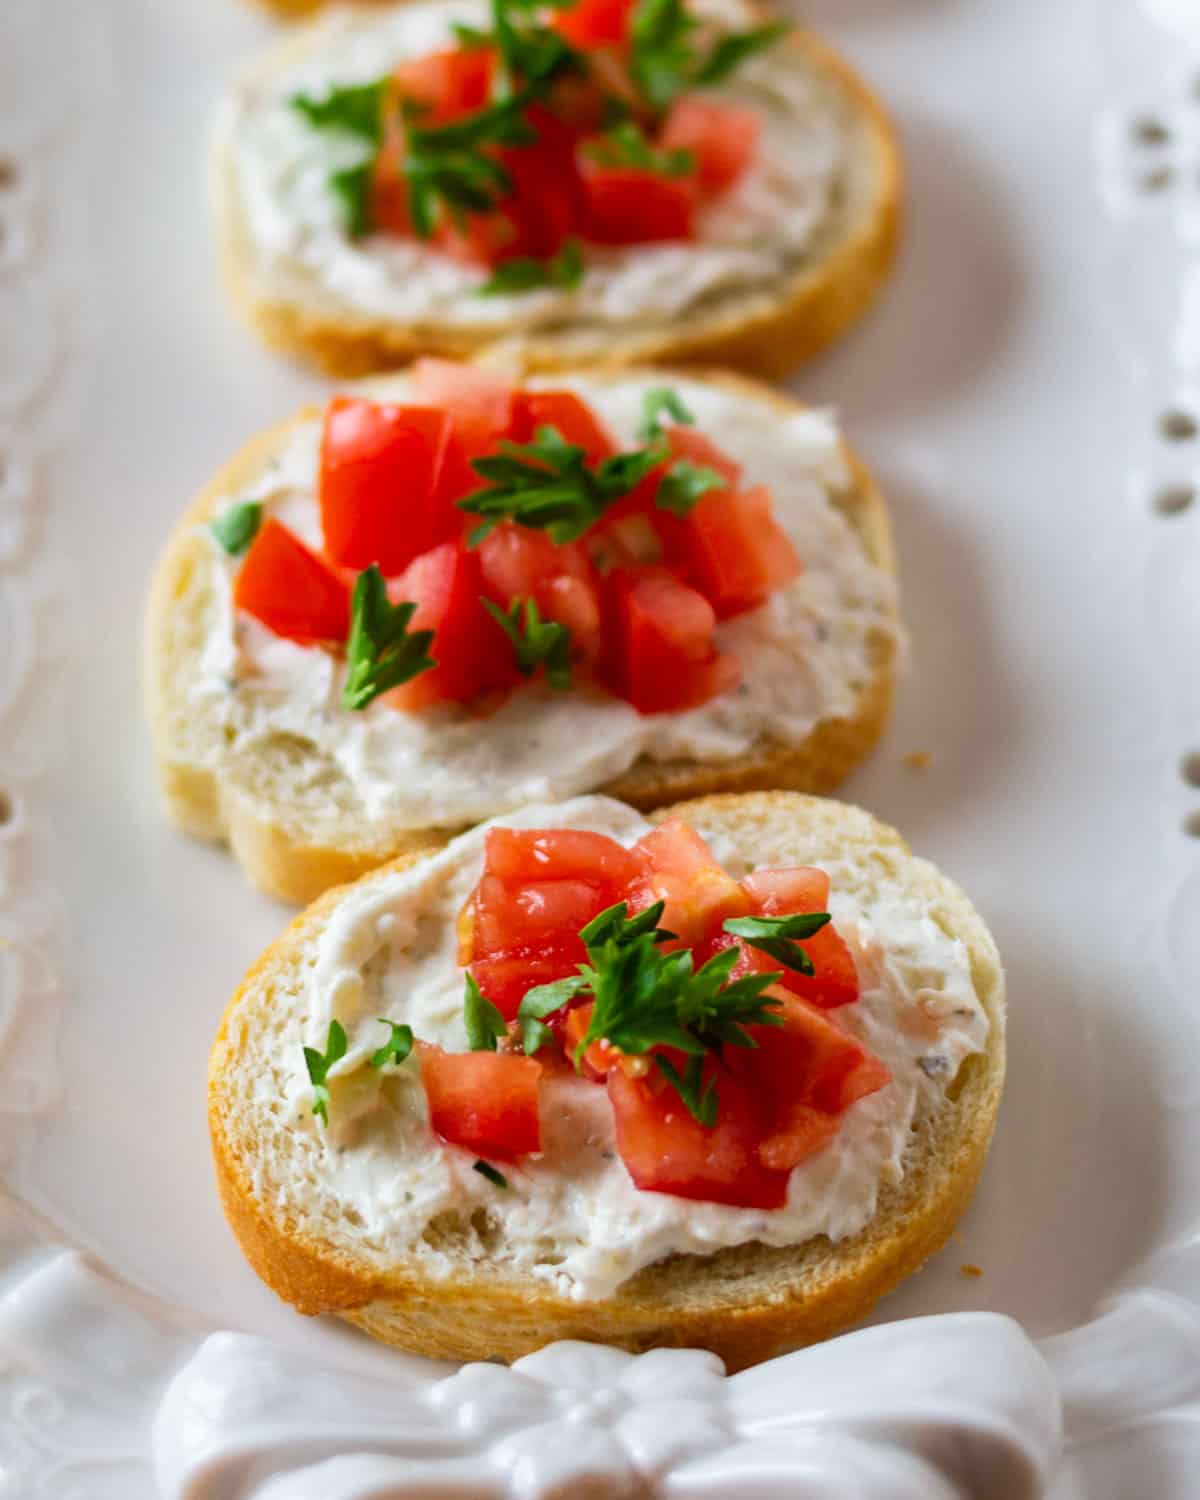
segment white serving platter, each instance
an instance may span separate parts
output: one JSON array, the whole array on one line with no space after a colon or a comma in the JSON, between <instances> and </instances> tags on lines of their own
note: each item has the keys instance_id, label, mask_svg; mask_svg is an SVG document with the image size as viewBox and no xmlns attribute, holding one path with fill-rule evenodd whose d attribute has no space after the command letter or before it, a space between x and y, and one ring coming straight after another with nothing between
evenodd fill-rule
<instances>
[{"instance_id":1,"label":"white serving platter","mask_svg":"<svg viewBox=\"0 0 1200 1500\"><path fill-rule=\"evenodd\" d=\"M217 463L247 436L324 388L266 353L232 320L218 285L203 194L202 143L223 80L274 28L231 0L5 0L0 7L0 1173L9 1195L0 1232L0 1496L129 1500L347 1500L424 1495L848 1496L1189 1500L1200 1472L1200 195L1200 4L1183 0L808 0L804 17L847 49L893 106L910 158L910 234L896 280L867 324L795 382L806 399L836 405L893 503L913 650L894 723L877 755L845 789L964 883L992 925L1010 973L1010 1086L979 1196L950 1246L855 1335L723 1383L703 1357L679 1354L645 1367L565 1348L516 1375L479 1369L439 1386L448 1369L378 1350L335 1324L300 1320L256 1282L222 1222L209 1169L203 1097L207 1048L224 1000L287 913L245 888L228 856L174 835L159 821L138 697L139 616L148 572L172 519Z\"/></svg>"}]
</instances>

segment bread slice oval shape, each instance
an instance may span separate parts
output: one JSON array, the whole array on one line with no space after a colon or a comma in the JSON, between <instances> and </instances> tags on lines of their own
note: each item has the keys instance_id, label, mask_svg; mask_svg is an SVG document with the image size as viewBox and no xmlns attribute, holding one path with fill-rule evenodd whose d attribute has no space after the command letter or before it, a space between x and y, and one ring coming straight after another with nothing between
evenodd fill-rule
<instances>
[{"instance_id":1,"label":"bread slice oval shape","mask_svg":"<svg viewBox=\"0 0 1200 1500\"><path fill-rule=\"evenodd\" d=\"M209 1064L209 1120L221 1202L244 1252L260 1278L304 1314L334 1312L399 1348L437 1358L511 1360L560 1338L590 1339L637 1351L661 1345L707 1347L736 1369L832 1334L856 1321L945 1242L973 1193L990 1143L1005 1076L1004 975L988 929L958 887L906 847L899 834L855 807L787 792L708 797L650 815L652 824L676 814L706 837L727 868L808 864L831 872L835 919L860 971L861 1000L836 1013L887 1061L893 1082L843 1115L844 1149L833 1142L794 1169L784 1219L634 1190L618 1162L578 1165L569 1139L546 1142L537 1166L507 1166L508 1190L471 1171L468 1154L432 1136L413 1076L390 1102L365 1104L353 1070L335 1086L326 1128L313 1119L300 1044L320 1041L328 1017L343 1017L355 1049L378 1013L411 1020L419 1037L431 1014L388 978L413 979L407 956L417 931L423 954L480 866L481 830L447 848L407 855L349 887L329 892L294 921L252 969L224 1015ZM564 807L524 812L505 822L537 828L540 819L607 831L628 843L642 826L631 809L586 797ZM956 1051L946 1040L958 1024L971 1033ZM567 1085L606 1099L603 1089L571 1077ZM602 1147L604 1122L582 1115Z\"/></svg>"},{"instance_id":2,"label":"bread slice oval shape","mask_svg":"<svg viewBox=\"0 0 1200 1500\"><path fill-rule=\"evenodd\" d=\"M799 27L704 95L757 111L764 121L759 163L700 216L695 240L615 247L584 245L584 277L577 287L498 297L477 295L487 273L416 241L382 233L351 240L327 184L329 171L345 165L346 142L308 128L289 103L294 95L386 73L401 60L455 43L449 20L466 14L450 0L406 0L338 9L302 23L238 79L221 107L213 147L212 180L222 264L233 304L267 343L345 377L396 366L424 353L467 358L494 347L530 371L600 362L691 362L728 365L773 377L787 372L840 337L870 306L891 267L901 223L902 165L895 133L880 102L849 65L817 37ZM763 24L763 10L742 0L700 0L696 13L719 27L743 30Z\"/></svg>"},{"instance_id":3,"label":"bread slice oval shape","mask_svg":"<svg viewBox=\"0 0 1200 1500\"><path fill-rule=\"evenodd\" d=\"M755 382L725 374L631 371L555 376L553 384L585 395L621 442L633 444L644 392L666 385L683 395L704 431L744 465L746 485L769 483L774 511L799 553L805 571L759 609L717 624L717 643L733 647L742 666L742 688L690 713L641 716L615 698L522 687L492 716L402 714L380 701L359 715L340 708L329 658L264 638L248 653L230 591L236 565L215 543L208 526L230 503L247 496L319 533L315 495L322 412L310 409L250 442L210 483L175 528L152 580L145 636L146 699L164 804L170 821L195 836L228 843L255 885L300 903L395 856L524 803L600 789L644 809L711 792L771 787L830 792L873 746L887 717L900 638L890 530L884 500L829 418ZM406 376L393 374L362 388L382 400L404 400Z\"/></svg>"}]
</instances>

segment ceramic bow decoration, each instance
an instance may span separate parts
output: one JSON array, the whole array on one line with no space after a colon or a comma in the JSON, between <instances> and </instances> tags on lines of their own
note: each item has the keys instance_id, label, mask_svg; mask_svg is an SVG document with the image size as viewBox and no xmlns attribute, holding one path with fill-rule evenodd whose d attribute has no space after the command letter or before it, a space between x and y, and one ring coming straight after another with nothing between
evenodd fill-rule
<instances>
[{"instance_id":1,"label":"ceramic bow decoration","mask_svg":"<svg viewBox=\"0 0 1200 1500\"><path fill-rule=\"evenodd\" d=\"M542 1500L603 1495L611 1500L710 1500L736 1493L747 1500L837 1500L867 1494L905 1500L1031 1500L1042 1492L1059 1446L1059 1405L1051 1373L1014 1322L991 1314L964 1314L899 1323L860 1332L726 1378L719 1360L699 1350L658 1350L639 1357L584 1343L558 1343L507 1368L477 1363L423 1387L304 1371L261 1341L228 1334L210 1337L173 1382L158 1413L155 1446L160 1485L168 1500L370 1500Z\"/></svg>"}]
</instances>

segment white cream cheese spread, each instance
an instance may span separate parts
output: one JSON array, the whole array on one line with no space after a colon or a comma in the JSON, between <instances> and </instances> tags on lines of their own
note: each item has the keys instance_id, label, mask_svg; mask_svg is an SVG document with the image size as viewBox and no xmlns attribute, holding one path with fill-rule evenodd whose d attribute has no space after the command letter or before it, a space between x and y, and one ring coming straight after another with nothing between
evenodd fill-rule
<instances>
[{"instance_id":1,"label":"white cream cheese spread","mask_svg":"<svg viewBox=\"0 0 1200 1500\"><path fill-rule=\"evenodd\" d=\"M267 289L279 277L309 279L358 314L399 323L434 323L517 331L577 324L614 328L676 319L717 295L775 291L781 278L801 266L836 214L848 157L846 104L784 44L744 62L716 94L722 101L755 109L763 123L757 158L738 182L701 213L694 242L588 248L583 282L574 290L542 290L517 296L476 296L486 275L414 240L379 234L354 242L345 233L339 203L329 187L330 172L360 161L363 147L352 138L312 129L288 102L298 92L322 98L330 87L373 81L402 61L454 44L453 22L486 26L487 8L476 0L416 0L404 5L334 9L279 63L247 73L225 104L218 125L219 156L229 164L254 277ZM740 0L704 0L695 11L726 29L752 26L756 19Z\"/></svg>"},{"instance_id":2,"label":"white cream cheese spread","mask_svg":"<svg viewBox=\"0 0 1200 1500\"><path fill-rule=\"evenodd\" d=\"M745 466L747 484L769 485L776 518L795 542L804 573L760 608L719 624L716 642L741 662L741 687L688 712L642 716L627 702L592 689L555 693L540 684L523 685L486 721L461 706L408 715L379 701L360 713L339 707L344 665L327 654L277 637L232 609L232 582L236 564L211 543L212 583L203 651L187 690L195 716L220 723L212 754L251 751L280 735L299 739L340 768L368 819L393 829L462 826L532 802L556 800L606 784L640 757L720 761L744 754L765 732L786 745L802 742L819 721L852 711L858 691L871 680L880 633L893 634L894 580L869 560L862 542L830 497L850 482L831 416L814 410L781 415L777 408L722 387L671 377L702 430ZM316 492L320 419L297 425L263 475L229 501L255 499L312 545L321 545ZM643 376L608 382L571 376L544 383L570 387L591 402L620 443L634 445L644 391L663 379ZM403 400L403 377L391 377L370 387L378 395Z\"/></svg>"},{"instance_id":3,"label":"white cream cheese spread","mask_svg":"<svg viewBox=\"0 0 1200 1500\"><path fill-rule=\"evenodd\" d=\"M456 961L455 916L480 875L485 829L459 837L430 860L350 889L331 913L308 971L307 1021L288 1052L287 1108L294 1129L317 1131L300 1042L324 1049L330 1021L336 1017L349 1033L348 1055L334 1069L320 1177L338 1212L352 1216L363 1253L393 1263L398 1254L414 1254L434 1274L453 1274L454 1261L439 1250L429 1227L448 1214L478 1227L477 1209L486 1213L487 1230L464 1249L580 1300L605 1297L638 1269L674 1252L707 1253L750 1241L786 1246L823 1233L837 1240L859 1231L873 1215L880 1186L900 1180L912 1123L937 1109L964 1058L985 1048L989 1022L974 988L967 949L932 920L917 897L854 861L817 859L832 878L831 911L860 971L861 999L837 1012L840 1022L890 1068L892 1083L850 1107L834 1140L792 1171L786 1206L771 1212L689 1201L635 1188L616 1152L611 1108L604 1088L572 1076L545 1079L542 1095L543 1154L503 1166L509 1187L502 1190L473 1170L473 1154L441 1143L431 1131L415 1058L385 1077L366 1062L385 1036L379 1017L409 1024L418 1038L464 1052L463 977ZM500 821L518 827L566 826L604 832L628 846L647 826L627 805L590 796L553 807L531 808ZM749 867L717 837L712 850L735 876Z\"/></svg>"}]
</instances>

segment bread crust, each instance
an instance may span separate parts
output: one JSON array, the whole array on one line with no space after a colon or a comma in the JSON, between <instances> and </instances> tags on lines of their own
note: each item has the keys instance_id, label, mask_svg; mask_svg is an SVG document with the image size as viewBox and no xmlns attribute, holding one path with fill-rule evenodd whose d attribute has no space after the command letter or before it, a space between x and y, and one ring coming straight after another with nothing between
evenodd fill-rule
<instances>
[{"instance_id":1,"label":"bread crust","mask_svg":"<svg viewBox=\"0 0 1200 1500\"><path fill-rule=\"evenodd\" d=\"M227 1218L252 1267L269 1286L304 1314L334 1312L395 1347L438 1358L513 1360L561 1337L594 1340L638 1352L661 1346L704 1347L717 1353L732 1371L829 1336L863 1317L874 1304L944 1244L974 1192L990 1143L1002 1091L1005 1067L1004 978L991 936L963 893L923 864L919 872L936 918L968 947L975 986L990 1020L987 1051L967 1059L920 1148L910 1146L904 1179L881 1190L877 1213L860 1234L834 1245L823 1235L795 1247L738 1246L709 1256L677 1255L647 1267L602 1301L578 1302L556 1295L543 1285L465 1260L452 1280L433 1278L415 1264L399 1262L381 1274L328 1241L315 1238L261 1201L254 1191L253 1141L238 1137L235 1081L242 1042L256 1014L269 1012L342 893L333 890L299 916L249 974L224 1014L210 1061L208 1108L217 1184ZM788 792L714 796L661 810L652 821L673 815L738 830L743 845L780 820L851 824L882 858L901 862L910 854L899 834L850 807ZM406 854L386 869L403 869L420 856Z\"/></svg>"},{"instance_id":2,"label":"bread crust","mask_svg":"<svg viewBox=\"0 0 1200 1500\"><path fill-rule=\"evenodd\" d=\"M144 689L162 802L168 820L192 836L228 844L254 886L293 905L306 903L333 885L344 884L389 859L460 831L462 827L390 832L363 822L355 837L332 842L316 836L300 814L274 808L268 816L245 775L233 763L196 764L176 742L174 696L179 667L172 645L172 624L208 555L200 529L223 499L250 484L291 429L319 411L306 406L288 420L252 439L204 488L173 530L151 582L144 635ZM891 631L879 630L872 642L873 672L848 716L822 720L801 746L787 746L765 737L748 755L727 763L655 762L644 757L600 790L646 811L670 801L728 791L780 788L820 793L833 790L873 747L883 728L892 700L897 641L894 616ZM866 467L846 448L853 481L849 490L836 497L876 566L894 576L895 562L886 504ZM801 407L795 400L743 376L715 371L680 371L791 413ZM589 378L619 380L624 372L588 372Z\"/></svg>"},{"instance_id":3,"label":"bread crust","mask_svg":"<svg viewBox=\"0 0 1200 1500\"><path fill-rule=\"evenodd\" d=\"M882 103L847 61L811 32L797 28L780 45L794 49L797 64L821 74L848 102L872 186L868 205L843 205L847 220L815 256L787 277L772 295L737 293L716 300L710 309L691 310L673 326L585 331L568 323L564 333L524 333L488 325L405 324L365 315L311 281L282 295L256 284L253 251L241 207L232 158L226 144L218 151L213 178L221 266L228 292L241 317L270 347L313 363L333 376L350 377L401 366L422 354L469 359L489 348L501 350L507 363L524 372L558 370L583 364L614 365L673 363L728 366L767 378L781 378L834 342L868 311L893 264L902 228L903 164L896 131ZM308 0L281 0L290 13L317 8Z\"/></svg>"}]
</instances>

